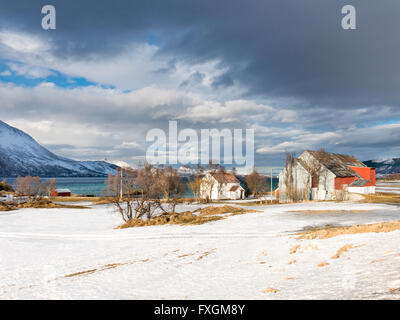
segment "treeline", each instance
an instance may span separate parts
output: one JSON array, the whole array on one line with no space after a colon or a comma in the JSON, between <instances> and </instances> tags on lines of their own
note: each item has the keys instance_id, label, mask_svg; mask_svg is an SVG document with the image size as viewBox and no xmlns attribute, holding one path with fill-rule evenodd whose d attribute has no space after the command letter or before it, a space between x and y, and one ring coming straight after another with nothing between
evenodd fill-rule
<instances>
[{"instance_id":1,"label":"treeline","mask_svg":"<svg viewBox=\"0 0 400 320\"><path fill-rule=\"evenodd\" d=\"M27 176L25 177L19 177L17 178L13 187L7 184L7 183L4 179L0 184L0 191L11 192L18 197L25 197L29 201L36 201L41 199L46 196L51 197L52 193L55 189L57 183L55 179L51 179L43 180L39 177L35 176Z\"/></svg>"},{"instance_id":2,"label":"treeline","mask_svg":"<svg viewBox=\"0 0 400 320\"><path fill-rule=\"evenodd\" d=\"M170 166L166 167L162 166L155 166L146 163L141 165L136 169L119 168L115 175L109 175L106 181L106 188L104 193L112 202L124 221L128 222L134 219L150 219L160 215L167 215L175 212L177 204L181 202L186 190L186 186L178 170ZM204 179L205 171L216 176L227 174L226 169L222 166L216 166L214 165L204 168L198 165L193 174L188 179L187 185L193 195L193 200L199 202L208 201L202 198L200 192L202 183L208 183ZM251 195L258 197L265 195L269 192L269 185L266 178L253 169L253 172L245 178L246 188ZM232 174L236 176L236 171L232 169Z\"/></svg>"}]
</instances>

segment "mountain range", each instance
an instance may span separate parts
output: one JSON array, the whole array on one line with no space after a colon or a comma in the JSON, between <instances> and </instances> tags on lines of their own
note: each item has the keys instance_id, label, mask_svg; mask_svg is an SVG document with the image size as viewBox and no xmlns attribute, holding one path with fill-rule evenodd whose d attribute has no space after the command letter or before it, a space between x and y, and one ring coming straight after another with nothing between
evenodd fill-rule
<instances>
[{"instance_id":1,"label":"mountain range","mask_svg":"<svg viewBox=\"0 0 400 320\"><path fill-rule=\"evenodd\" d=\"M377 175L383 175L395 173L400 173L400 158L391 158L393 159L379 160L372 160L364 161L363 163L369 167L375 167Z\"/></svg>"},{"instance_id":2,"label":"mountain range","mask_svg":"<svg viewBox=\"0 0 400 320\"><path fill-rule=\"evenodd\" d=\"M59 156L51 152L36 141L29 135L22 131L9 125L0 120L0 177L34 176L49 177L99 177L106 176L110 173L114 174L118 166L102 161L78 161Z\"/></svg>"}]
</instances>

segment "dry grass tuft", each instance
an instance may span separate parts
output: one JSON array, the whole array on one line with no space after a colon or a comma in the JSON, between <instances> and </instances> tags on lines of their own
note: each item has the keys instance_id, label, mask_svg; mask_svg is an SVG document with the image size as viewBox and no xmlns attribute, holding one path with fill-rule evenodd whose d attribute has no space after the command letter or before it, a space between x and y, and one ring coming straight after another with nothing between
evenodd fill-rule
<instances>
[{"instance_id":1,"label":"dry grass tuft","mask_svg":"<svg viewBox=\"0 0 400 320\"><path fill-rule=\"evenodd\" d=\"M194 215L189 211L185 211L187 212L169 214L160 216L149 220L136 219L132 219L132 220L124 224L117 227L116 229L121 229L133 227L138 227L160 225L172 224L189 225L197 225L206 223L212 221L222 220L224 217L214 216L205 216L197 215L199 216Z\"/></svg>"},{"instance_id":2,"label":"dry grass tuft","mask_svg":"<svg viewBox=\"0 0 400 320\"><path fill-rule=\"evenodd\" d=\"M323 267L328 265L330 264L324 261L323 261L319 263L318 262L317 267Z\"/></svg>"},{"instance_id":3,"label":"dry grass tuft","mask_svg":"<svg viewBox=\"0 0 400 320\"><path fill-rule=\"evenodd\" d=\"M292 259L289 261L288 262L289 265L292 264L296 263L296 260L294 259Z\"/></svg>"},{"instance_id":4,"label":"dry grass tuft","mask_svg":"<svg viewBox=\"0 0 400 320\"><path fill-rule=\"evenodd\" d=\"M262 292L267 293L276 293L280 290L273 288L269 287L267 288Z\"/></svg>"},{"instance_id":5,"label":"dry grass tuft","mask_svg":"<svg viewBox=\"0 0 400 320\"><path fill-rule=\"evenodd\" d=\"M63 276L67 278L83 275L90 274L91 274L97 271L97 269L89 269L91 270L87 270L83 271L70 274Z\"/></svg>"},{"instance_id":6,"label":"dry grass tuft","mask_svg":"<svg viewBox=\"0 0 400 320\"><path fill-rule=\"evenodd\" d=\"M296 278L294 277L287 277L283 279L285 281L292 280Z\"/></svg>"},{"instance_id":7,"label":"dry grass tuft","mask_svg":"<svg viewBox=\"0 0 400 320\"><path fill-rule=\"evenodd\" d=\"M52 197L51 200L59 202L97 202L105 200L109 200L107 198L95 197L90 197L73 195L69 197Z\"/></svg>"},{"instance_id":8,"label":"dry grass tuft","mask_svg":"<svg viewBox=\"0 0 400 320\"><path fill-rule=\"evenodd\" d=\"M31 202L27 202L16 205L16 208L65 208L84 209L89 209L89 207L76 205L58 204L51 201L47 199L40 199L42 200Z\"/></svg>"},{"instance_id":9,"label":"dry grass tuft","mask_svg":"<svg viewBox=\"0 0 400 320\"><path fill-rule=\"evenodd\" d=\"M197 259L197 260L201 260L206 257L215 252L216 250L215 248L209 251L207 251L200 255Z\"/></svg>"},{"instance_id":10,"label":"dry grass tuft","mask_svg":"<svg viewBox=\"0 0 400 320\"><path fill-rule=\"evenodd\" d=\"M189 211L184 212L180 213L171 213L162 215L149 220L134 219L129 222L117 227L116 229L121 229L133 227L138 227L158 225L172 224L189 225L198 225L213 221L225 219L226 216L216 216L218 215L230 213L228 216L255 212L259 212L255 210L247 210L239 207L227 206L214 207L213 205L208 207L202 208L193 211L199 214L195 215Z\"/></svg>"},{"instance_id":11,"label":"dry grass tuft","mask_svg":"<svg viewBox=\"0 0 400 320\"><path fill-rule=\"evenodd\" d=\"M298 250L299 248L300 250L300 245L294 245L290 250L290 252L288 253L292 254L296 253Z\"/></svg>"},{"instance_id":12,"label":"dry grass tuft","mask_svg":"<svg viewBox=\"0 0 400 320\"><path fill-rule=\"evenodd\" d=\"M225 214L230 213L231 215L235 215L249 213L254 213L259 212L261 211L254 210L250 210L239 207L225 205L223 206L210 206L202 208L200 208L194 211L195 212L199 212L200 217L201 216L205 216L221 214Z\"/></svg>"},{"instance_id":13,"label":"dry grass tuft","mask_svg":"<svg viewBox=\"0 0 400 320\"><path fill-rule=\"evenodd\" d=\"M0 211L6 211L15 210L23 208L62 208L83 209L89 209L89 207L76 205L58 204L51 201L47 199L40 199L40 200L29 202L18 203L18 204L10 202L6 203L2 202L0 202Z\"/></svg>"},{"instance_id":14,"label":"dry grass tuft","mask_svg":"<svg viewBox=\"0 0 400 320\"><path fill-rule=\"evenodd\" d=\"M371 233L385 233L400 230L400 220L395 221L378 223L372 224L360 225L356 225L344 227L332 227L328 226L325 228L320 228L312 230L301 232L297 234L301 235L296 239L317 239L315 238L324 239L331 238L337 236L350 234Z\"/></svg>"},{"instance_id":15,"label":"dry grass tuft","mask_svg":"<svg viewBox=\"0 0 400 320\"><path fill-rule=\"evenodd\" d=\"M13 205L14 204L12 204L5 202L0 202L0 211L10 211L15 209Z\"/></svg>"},{"instance_id":16,"label":"dry grass tuft","mask_svg":"<svg viewBox=\"0 0 400 320\"><path fill-rule=\"evenodd\" d=\"M350 244L347 244L345 245L338 250L335 255L330 258L335 259L341 258L340 257L343 253L348 251L350 249L355 248L354 246Z\"/></svg>"}]
</instances>

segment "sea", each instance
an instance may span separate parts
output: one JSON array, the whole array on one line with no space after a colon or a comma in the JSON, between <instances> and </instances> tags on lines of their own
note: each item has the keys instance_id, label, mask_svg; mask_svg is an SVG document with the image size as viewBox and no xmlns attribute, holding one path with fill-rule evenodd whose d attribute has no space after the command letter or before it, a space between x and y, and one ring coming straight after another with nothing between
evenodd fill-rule
<instances>
[{"instance_id":1,"label":"sea","mask_svg":"<svg viewBox=\"0 0 400 320\"><path fill-rule=\"evenodd\" d=\"M56 187L61 189L65 188L70 190L72 194L76 194L84 196L103 196L106 187L105 182L107 178L105 177L55 177L57 183ZM187 177L182 177L186 187L185 198L189 198L193 197L193 196L187 184ZM8 182L7 183L13 186L17 178L0 178L0 182L4 179ZM275 190L279 183L277 178L273 178L273 189ZM47 178L40 178L43 180L51 179L51 177Z\"/></svg>"}]
</instances>

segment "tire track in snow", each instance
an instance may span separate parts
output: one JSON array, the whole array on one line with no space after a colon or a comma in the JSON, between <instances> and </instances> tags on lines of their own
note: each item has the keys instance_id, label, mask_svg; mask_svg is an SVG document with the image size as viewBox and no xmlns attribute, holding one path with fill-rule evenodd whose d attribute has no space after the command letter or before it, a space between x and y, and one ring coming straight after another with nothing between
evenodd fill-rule
<instances>
[{"instance_id":1,"label":"tire track in snow","mask_svg":"<svg viewBox=\"0 0 400 320\"><path fill-rule=\"evenodd\" d=\"M0 232L0 238L28 239L51 240L74 240L72 241L81 240L87 241L108 240L138 240L161 239L177 239L200 238L212 238L216 239L227 238L267 238L276 237L280 235L279 233L239 233L235 232L229 233L169 233L158 235L154 234L146 235L113 235L107 234L103 235L93 234L94 235L86 234L54 234L32 233L16 233Z\"/></svg>"}]
</instances>

